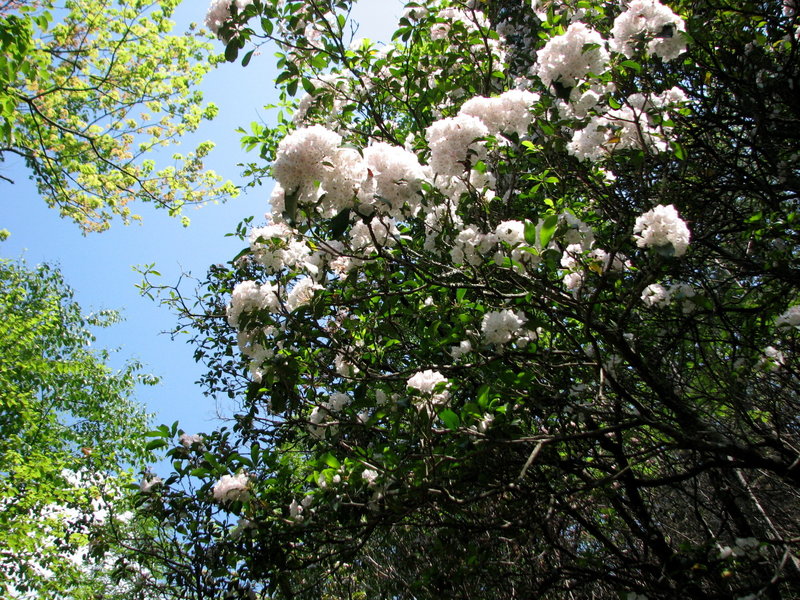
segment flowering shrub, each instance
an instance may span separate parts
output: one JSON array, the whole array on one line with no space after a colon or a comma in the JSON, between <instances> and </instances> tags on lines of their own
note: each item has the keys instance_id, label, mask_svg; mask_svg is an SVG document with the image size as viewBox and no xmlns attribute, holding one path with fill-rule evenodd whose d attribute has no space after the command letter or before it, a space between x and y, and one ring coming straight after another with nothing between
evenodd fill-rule
<instances>
[{"instance_id":1,"label":"flowering shrub","mask_svg":"<svg viewBox=\"0 0 800 600\"><path fill-rule=\"evenodd\" d=\"M683 0L410 3L391 44L349 39L345 2L252 3L221 27L229 61L260 37L276 40L284 104L298 110L269 131L257 125L243 141L271 162L260 173L276 179L264 223L244 222L237 233L246 247L229 266L212 268L197 310L182 316L197 332L198 356L209 362L207 389L241 399L233 427L203 439L204 453L175 444L173 431L160 434L178 466L162 493L165 515L177 522L188 506L211 521L200 525L222 576L203 590L292 597L346 596L357 590L369 597L462 598L791 595L798 590L787 557L796 552L798 495L796 342L797 182L797 103L784 81L796 75L797 21L777 0L723 10ZM225 477L247 472L247 496L211 506ZM741 538L756 540L741 552L726 552ZM210 560L188 547L186 562ZM250 524L231 539L237 517ZM180 488L198 478L195 494Z\"/></svg>"}]
</instances>

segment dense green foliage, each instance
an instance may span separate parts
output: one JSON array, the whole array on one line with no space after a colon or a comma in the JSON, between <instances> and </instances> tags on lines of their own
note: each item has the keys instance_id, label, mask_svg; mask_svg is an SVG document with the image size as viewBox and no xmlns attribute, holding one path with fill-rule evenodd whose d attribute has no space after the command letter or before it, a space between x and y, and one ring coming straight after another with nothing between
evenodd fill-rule
<instances>
[{"instance_id":1,"label":"dense green foliage","mask_svg":"<svg viewBox=\"0 0 800 600\"><path fill-rule=\"evenodd\" d=\"M800 460L798 355L800 139L798 14L792 1L670 1L657 28L622 37L626 8L657 3L584 0L556 2L421 2L401 20L391 46L352 42L345 2L241 2L218 31L233 61L254 42L278 41L282 101L296 112L272 130L256 124L243 142L260 153L250 172L273 175L280 184L271 197L271 223L250 233L249 245L231 264L212 268L193 305L178 289L161 287L195 337L198 358L208 362L207 389L241 401L232 426L187 444L175 426L155 432L153 445L167 448L175 469L160 487L142 494L141 504L167 525L158 540L174 540L168 571L185 598L523 598L788 598L800 595ZM515 87L527 88L522 126L483 127L461 112L477 96L496 99ZM590 32L572 51L577 76L541 67L563 36ZM423 166L386 184L378 180L390 165L390 155ZM668 237L644 239L658 209L671 229ZM437 149L452 142L454 158L448 164ZM469 126L481 133L453 142ZM252 218L237 232L245 242Z\"/></svg>"},{"instance_id":2,"label":"dense green foliage","mask_svg":"<svg viewBox=\"0 0 800 600\"><path fill-rule=\"evenodd\" d=\"M134 470L153 458L145 448L148 417L130 397L137 383L154 384L154 378L139 373L139 365L131 362L117 372L106 365L109 354L89 348L94 338L88 328L111 325L119 316L109 311L85 317L56 269L44 266L33 269L4 259L0 263L0 589L4 598L122 598L136 586L137 573L116 562L114 543L117 531L130 527L129 504L123 500ZM124 583L120 585L113 576L119 566Z\"/></svg>"}]
</instances>

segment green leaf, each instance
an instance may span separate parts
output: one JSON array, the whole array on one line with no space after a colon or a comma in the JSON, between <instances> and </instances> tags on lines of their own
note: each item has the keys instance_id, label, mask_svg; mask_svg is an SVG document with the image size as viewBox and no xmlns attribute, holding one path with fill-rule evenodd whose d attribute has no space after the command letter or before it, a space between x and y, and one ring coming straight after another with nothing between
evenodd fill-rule
<instances>
[{"instance_id":1,"label":"green leaf","mask_svg":"<svg viewBox=\"0 0 800 600\"><path fill-rule=\"evenodd\" d=\"M544 220L539 233L540 239L540 247L543 249L547 247L554 235L558 224L558 215L548 215Z\"/></svg>"},{"instance_id":2,"label":"green leaf","mask_svg":"<svg viewBox=\"0 0 800 600\"><path fill-rule=\"evenodd\" d=\"M460 418L456 413L449 409L445 409L439 413L439 417L442 421L449 429L454 431L457 430L460 424Z\"/></svg>"},{"instance_id":3,"label":"green leaf","mask_svg":"<svg viewBox=\"0 0 800 600\"><path fill-rule=\"evenodd\" d=\"M331 240L340 240L350 223L350 216L351 212L349 208L343 210L329 221L330 233Z\"/></svg>"},{"instance_id":4,"label":"green leaf","mask_svg":"<svg viewBox=\"0 0 800 600\"><path fill-rule=\"evenodd\" d=\"M638 62L631 60L626 60L622 62L621 61L620 66L628 68L635 70L637 73L642 71L642 66Z\"/></svg>"},{"instance_id":5,"label":"green leaf","mask_svg":"<svg viewBox=\"0 0 800 600\"><path fill-rule=\"evenodd\" d=\"M524 236L526 243L532 246L536 244L536 225L530 221L526 221L524 229Z\"/></svg>"},{"instance_id":6,"label":"green leaf","mask_svg":"<svg viewBox=\"0 0 800 600\"><path fill-rule=\"evenodd\" d=\"M235 62L238 56L239 50L238 40L233 40L226 46L224 54L226 61L231 62Z\"/></svg>"},{"instance_id":7,"label":"green leaf","mask_svg":"<svg viewBox=\"0 0 800 600\"><path fill-rule=\"evenodd\" d=\"M157 438L159 439L154 439L147 443L144 450L150 451L167 446L167 441L162 438Z\"/></svg>"},{"instance_id":8,"label":"green leaf","mask_svg":"<svg viewBox=\"0 0 800 600\"><path fill-rule=\"evenodd\" d=\"M296 221L296 215L300 191L299 188L294 190L285 192L284 209L282 215L289 224L294 225Z\"/></svg>"},{"instance_id":9,"label":"green leaf","mask_svg":"<svg viewBox=\"0 0 800 600\"><path fill-rule=\"evenodd\" d=\"M490 388L488 384L484 384L477 390L476 399L478 405L484 408L488 405Z\"/></svg>"},{"instance_id":10,"label":"green leaf","mask_svg":"<svg viewBox=\"0 0 800 600\"><path fill-rule=\"evenodd\" d=\"M320 457L319 461L324 464L334 469L340 468L341 464L339 460L334 456L330 453L327 453Z\"/></svg>"},{"instance_id":11,"label":"green leaf","mask_svg":"<svg viewBox=\"0 0 800 600\"><path fill-rule=\"evenodd\" d=\"M311 95L315 95L316 89L312 82L307 78L302 78L301 82L304 90Z\"/></svg>"}]
</instances>

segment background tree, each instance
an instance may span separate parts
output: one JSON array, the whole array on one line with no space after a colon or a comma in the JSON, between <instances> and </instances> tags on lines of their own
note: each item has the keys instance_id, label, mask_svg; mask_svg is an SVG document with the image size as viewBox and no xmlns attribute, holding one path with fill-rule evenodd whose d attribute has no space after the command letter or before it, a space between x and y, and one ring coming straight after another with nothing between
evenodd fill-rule
<instances>
[{"instance_id":1,"label":"background tree","mask_svg":"<svg viewBox=\"0 0 800 600\"><path fill-rule=\"evenodd\" d=\"M154 443L167 447L177 466L159 493L158 513L177 520L188 503L197 508L195 546L183 546L180 565L213 564L214 588L247 597L510 598L775 598L796 596L800 587L798 504L797 241L798 165L798 14L794 2L595 1L410 4L390 46L351 39L346 2L255 3L214 3L206 21L224 42L231 61L252 42L277 41L285 103L297 109L274 130L255 125L243 143L259 149L277 183L265 226L244 222L238 234L250 244L228 267L214 267L193 304L173 288L160 288L196 332L197 356L209 363L208 389L242 399L231 431L208 436L203 446L176 444L177 430L160 430ZM289 98L302 88L308 94L295 104Z\"/></svg>"},{"instance_id":2,"label":"background tree","mask_svg":"<svg viewBox=\"0 0 800 600\"><path fill-rule=\"evenodd\" d=\"M85 317L57 270L47 266L33 268L3 259L0 263L0 489L0 584L4 597L37 598L152 597L144 594L156 576L139 560L128 559L116 542L120 532L141 530L132 519L131 506L125 499L135 471L154 458L145 447L148 416L130 397L136 384L155 384L155 378L141 374L139 364L129 362L118 372L107 366L108 353L89 348L94 338L88 328L113 324L120 317L110 310Z\"/></svg>"},{"instance_id":3,"label":"background tree","mask_svg":"<svg viewBox=\"0 0 800 600\"><path fill-rule=\"evenodd\" d=\"M167 0L151 3L71 0L62 8L49 1L6 7L0 17L0 158L8 154L23 157L44 199L86 231L104 230L116 214L126 221L136 217L129 204L134 201L151 202L177 216L184 205L223 199L236 194L235 187L204 167L204 160L214 143L204 142L188 153L170 155L171 164L158 167L153 154L176 143L216 113L216 106L203 104L197 86L214 62L208 43L201 34L169 35L174 25L169 19L178 0Z\"/></svg>"}]
</instances>

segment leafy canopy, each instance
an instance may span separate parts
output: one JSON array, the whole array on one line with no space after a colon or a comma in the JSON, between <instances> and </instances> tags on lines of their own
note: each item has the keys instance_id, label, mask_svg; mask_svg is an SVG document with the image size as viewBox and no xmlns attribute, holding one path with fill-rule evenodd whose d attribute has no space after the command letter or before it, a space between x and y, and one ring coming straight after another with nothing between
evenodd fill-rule
<instances>
[{"instance_id":1,"label":"leafy canopy","mask_svg":"<svg viewBox=\"0 0 800 600\"><path fill-rule=\"evenodd\" d=\"M197 87L214 62L208 43L201 34L173 35L171 15L179 1L173 0L145 3L132 0L91 2L70 0L62 7L47 0L25 4L0 16L0 156L12 153L23 158L44 200L87 232L105 230L116 215L126 222L137 217L131 205L135 202L150 202L178 216L185 205L226 199L237 194L236 188L205 167L203 162L215 144L205 141L189 152L171 155L164 167L156 164L168 156L167 149L217 113L215 105L204 105Z\"/></svg>"},{"instance_id":2,"label":"leafy canopy","mask_svg":"<svg viewBox=\"0 0 800 600\"><path fill-rule=\"evenodd\" d=\"M4 598L26 593L28 597L81 597L113 589L109 568L103 568L105 553L101 540L125 523L115 521L125 509L123 488L130 482L132 468L141 468L153 455L145 449L148 415L130 398L137 384L155 384L155 378L140 373L140 365L128 362L119 372L107 367L108 353L90 349L93 336L88 328L113 324L120 317L110 310L85 317L56 269L46 266L34 268L4 259L0 263L0 525L0 585ZM97 555L89 558L90 540Z\"/></svg>"}]
</instances>

